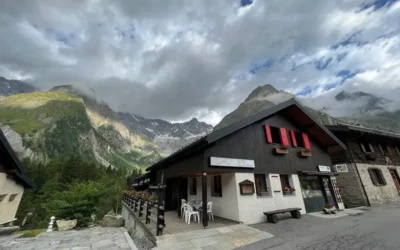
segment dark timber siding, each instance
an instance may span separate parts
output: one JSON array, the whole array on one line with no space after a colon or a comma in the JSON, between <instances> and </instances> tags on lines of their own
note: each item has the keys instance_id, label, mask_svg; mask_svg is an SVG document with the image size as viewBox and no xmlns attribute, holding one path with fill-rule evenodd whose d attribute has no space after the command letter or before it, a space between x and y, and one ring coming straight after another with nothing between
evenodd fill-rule
<instances>
[{"instance_id":1,"label":"dark timber siding","mask_svg":"<svg viewBox=\"0 0 400 250\"><path fill-rule=\"evenodd\" d=\"M361 134L354 132L333 132L337 137L349 147L348 152L348 158L344 162L352 162L350 152L349 150L351 149L356 163L362 163L384 165L388 164L400 166L400 157L394 147L398 146L400 150L400 141L392 139L388 137L383 137L373 135L365 134ZM372 145L374 152L370 155L374 156L375 160L368 159L366 153L362 150L359 141L364 141ZM379 148L378 144L384 145L388 145L391 150L391 154L382 154ZM386 157L388 157L389 162L387 162Z\"/></svg>"},{"instance_id":2,"label":"dark timber siding","mask_svg":"<svg viewBox=\"0 0 400 250\"><path fill-rule=\"evenodd\" d=\"M253 159L255 162L255 168L254 172L261 173L270 173L295 174L300 170L317 171L317 165L331 166L331 161L327 152L314 142L313 138L309 135L312 151L312 157L304 158L300 158L298 155L299 148L293 148L289 146L289 155L274 155L272 152L273 148L279 146L275 144L268 144L266 140L264 125L268 124L271 126L287 128L288 132L288 137L290 142L289 130L301 131L301 128L296 127L280 115L276 115L261 121L250 125L218 141L211 147L206 149L204 155L208 171L224 171L246 172L254 170L236 169L232 169L209 167L209 159L211 156L220 157L246 159Z\"/></svg>"},{"instance_id":3,"label":"dark timber siding","mask_svg":"<svg viewBox=\"0 0 400 250\"><path fill-rule=\"evenodd\" d=\"M197 153L186 157L169 165L167 169L165 169L164 178L175 177L187 175L201 175L204 164L203 157L203 152L201 151Z\"/></svg>"}]
</instances>

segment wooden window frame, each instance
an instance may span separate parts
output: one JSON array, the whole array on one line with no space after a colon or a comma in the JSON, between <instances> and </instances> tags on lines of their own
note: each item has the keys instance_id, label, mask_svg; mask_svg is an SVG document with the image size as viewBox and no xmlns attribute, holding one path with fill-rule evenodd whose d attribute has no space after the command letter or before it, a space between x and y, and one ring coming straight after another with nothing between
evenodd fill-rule
<instances>
[{"instance_id":1,"label":"wooden window frame","mask_svg":"<svg viewBox=\"0 0 400 250\"><path fill-rule=\"evenodd\" d=\"M254 174L255 181L256 191L257 196L267 196L269 195L268 186L266 179L266 175L264 174ZM260 191L260 187L259 187L260 182L262 182L261 185L262 183L265 187L265 191Z\"/></svg>"},{"instance_id":2,"label":"wooden window frame","mask_svg":"<svg viewBox=\"0 0 400 250\"><path fill-rule=\"evenodd\" d=\"M363 153L367 154L371 154L375 153L374 149L371 143L368 143L364 141L360 141L359 144L361 149ZM368 147L369 151L367 151L367 149ZM369 146L367 147L365 146Z\"/></svg>"},{"instance_id":3,"label":"wooden window frame","mask_svg":"<svg viewBox=\"0 0 400 250\"><path fill-rule=\"evenodd\" d=\"M18 194L11 194L8 200L10 202L14 201L16 197Z\"/></svg>"},{"instance_id":4,"label":"wooden window frame","mask_svg":"<svg viewBox=\"0 0 400 250\"><path fill-rule=\"evenodd\" d=\"M284 193L285 188L284 190L285 186L286 187L283 182L282 181L282 177L288 178L287 179L287 183L284 183L287 184L288 184L288 186L292 187L290 184L290 175L286 174L280 174L279 176L281 184L282 193Z\"/></svg>"},{"instance_id":5,"label":"wooden window frame","mask_svg":"<svg viewBox=\"0 0 400 250\"><path fill-rule=\"evenodd\" d=\"M271 126L270 127L271 134L272 144L276 144L281 145L283 144L282 140L281 131L279 127Z\"/></svg>"},{"instance_id":6,"label":"wooden window frame","mask_svg":"<svg viewBox=\"0 0 400 250\"><path fill-rule=\"evenodd\" d=\"M368 170L371 180L373 184L373 185L378 186L382 186L387 185L387 183L383 174L382 170L378 168L368 168Z\"/></svg>"},{"instance_id":7,"label":"wooden window frame","mask_svg":"<svg viewBox=\"0 0 400 250\"><path fill-rule=\"evenodd\" d=\"M195 177L193 178L191 178L190 189L190 195L197 195L197 178Z\"/></svg>"},{"instance_id":8,"label":"wooden window frame","mask_svg":"<svg viewBox=\"0 0 400 250\"><path fill-rule=\"evenodd\" d=\"M299 148L305 148L305 144L303 134L302 132L295 131L291 130L293 131L292 140L294 136L294 138L296 142L296 147Z\"/></svg>"},{"instance_id":9,"label":"wooden window frame","mask_svg":"<svg viewBox=\"0 0 400 250\"><path fill-rule=\"evenodd\" d=\"M222 176L220 175L214 175L212 181L212 189L211 196L216 197L222 197ZM216 190L216 188L218 189L220 190ZM215 184L218 183L218 185Z\"/></svg>"}]
</instances>

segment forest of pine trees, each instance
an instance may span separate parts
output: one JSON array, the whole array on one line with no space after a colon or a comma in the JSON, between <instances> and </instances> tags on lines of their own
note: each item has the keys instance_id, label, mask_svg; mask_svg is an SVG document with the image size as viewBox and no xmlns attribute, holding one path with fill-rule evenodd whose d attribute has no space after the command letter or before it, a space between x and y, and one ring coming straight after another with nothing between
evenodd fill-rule
<instances>
[{"instance_id":1,"label":"forest of pine trees","mask_svg":"<svg viewBox=\"0 0 400 250\"><path fill-rule=\"evenodd\" d=\"M23 229L46 228L52 215L59 219L78 219L78 227L85 227L91 219L91 214L96 214L96 219L101 219L105 214L111 210L118 213L121 207L121 194L122 190L127 189L129 185L138 174L142 174L140 170L135 170L130 174L124 169L117 169L105 168L97 165L93 162L88 162L78 156L74 157L68 157L58 156L45 165L33 163L28 160L22 161L29 177L36 185L34 188L25 190L17 215L19 226L27 213L31 212L32 216L28 220Z\"/></svg>"}]
</instances>

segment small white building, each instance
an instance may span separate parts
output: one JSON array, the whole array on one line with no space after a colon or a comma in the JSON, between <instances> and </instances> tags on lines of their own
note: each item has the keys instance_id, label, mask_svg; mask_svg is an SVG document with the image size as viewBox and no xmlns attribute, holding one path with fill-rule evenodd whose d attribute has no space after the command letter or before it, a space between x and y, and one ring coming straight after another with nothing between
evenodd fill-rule
<instances>
[{"instance_id":1,"label":"small white building","mask_svg":"<svg viewBox=\"0 0 400 250\"><path fill-rule=\"evenodd\" d=\"M30 188L33 186L32 182L28 179L26 175L23 167L1 130L0 131L0 226L14 221L17 219L15 217L25 188Z\"/></svg>"}]
</instances>

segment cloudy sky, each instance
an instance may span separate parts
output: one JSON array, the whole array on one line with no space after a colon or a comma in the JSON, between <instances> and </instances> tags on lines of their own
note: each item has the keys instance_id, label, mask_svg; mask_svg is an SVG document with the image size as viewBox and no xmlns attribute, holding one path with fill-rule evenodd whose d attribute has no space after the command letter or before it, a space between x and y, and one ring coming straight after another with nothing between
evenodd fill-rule
<instances>
[{"instance_id":1,"label":"cloudy sky","mask_svg":"<svg viewBox=\"0 0 400 250\"><path fill-rule=\"evenodd\" d=\"M180 121L194 117L215 124L228 112L236 108L255 87L269 83L278 88L306 98L328 98L342 89L367 91L395 100L400 93L400 1L366 1L344 0L327 1L235 0L218 1L150 0L143 1L57 0L0 0L0 75L8 78L25 80L43 89L62 84L73 84L94 92L99 99L105 101L116 110L133 112L147 117L162 118L172 121Z\"/></svg>"}]
</instances>

